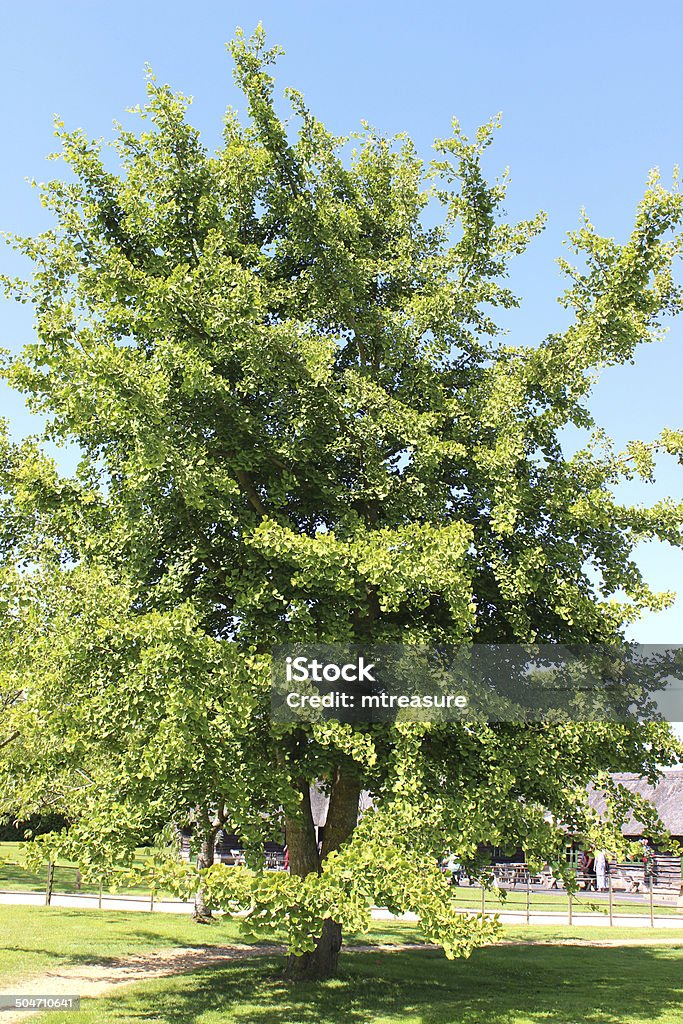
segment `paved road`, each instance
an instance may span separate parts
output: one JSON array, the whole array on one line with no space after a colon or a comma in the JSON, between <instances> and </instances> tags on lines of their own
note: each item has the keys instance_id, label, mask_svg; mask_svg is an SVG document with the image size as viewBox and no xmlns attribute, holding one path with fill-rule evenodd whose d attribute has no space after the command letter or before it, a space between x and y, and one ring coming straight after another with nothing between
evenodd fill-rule
<instances>
[{"instance_id":1,"label":"paved road","mask_svg":"<svg viewBox=\"0 0 683 1024\"><path fill-rule=\"evenodd\" d=\"M100 908L110 910L121 910L150 912L152 907L150 898L131 897L103 894ZM64 894L52 893L51 906L87 909L98 909L100 905L98 894ZM45 905L45 894L25 892L0 892L0 904ZM193 913L193 903L172 899L155 900L153 911L172 913Z\"/></svg>"},{"instance_id":2,"label":"paved road","mask_svg":"<svg viewBox=\"0 0 683 1024\"><path fill-rule=\"evenodd\" d=\"M126 897L104 894L102 898L102 909L149 912L153 909L150 900L137 897ZM51 906L87 909L98 909L99 900L97 895L73 895L53 894ZM45 897L43 893L1 892L0 904L31 905L45 905ZM537 925L566 926L568 922L567 911L549 912L531 910L530 923ZM153 912L188 914L193 910L193 903L178 900L165 899L154 902ZM633 914L614 914L614 922L620 927L649 928L650 924L649 913ZM575 910L573 914L573 925L607 927L609 922L606 913L583 913ZM655 908L655 924L657 928L683 929L683 912L678 916L658 916ZM526 925L526 912L502 911L497 914L503 924ZM373 908L372 917L377 920L397 920L390 912L383 908ZM413 914L406 914L397 919L415 923L419 919ZM478 913L478 907L472 906L471 913Z\"/></svg>"}]
</instances>

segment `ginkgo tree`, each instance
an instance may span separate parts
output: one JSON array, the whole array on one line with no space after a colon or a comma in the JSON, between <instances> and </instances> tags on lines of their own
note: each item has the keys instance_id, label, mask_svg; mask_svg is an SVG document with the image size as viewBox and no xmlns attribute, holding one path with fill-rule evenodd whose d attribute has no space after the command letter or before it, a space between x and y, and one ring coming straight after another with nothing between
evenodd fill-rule
<instances>
[{"instance_id":1,"label":"ginkgo tree","mask_svg":"<svg viewBox=\"0 0 683 1024\"><path fill-rule=\"evenodd\" d=\"M586 803L586 785L617 769L656 773L678 755L668 726L606 723L281 723L270 716L269 663L272 646L290 643L503 643L622 644L628 623L673 599L650 590L633 557L636 543L649 538L680 546L683 509L671 500L630 507L616 497L616 484L638 475L649 481L658 452L680 457L683 435L674 429L617 453L594 423L586 403L599 370L631 361L639 345L657 338L682 301L672 270L681 246L682 195L652 175L625 242L602 237L588 220L568 237L577 265L562 259L571 325L547 337L509 344L495 317L520 303L506 281L509 263L544 227L542 214L512 225L503 217L508 178L487 179L483 168L496 120L467 138L456 121L425 162L407 137L386 138L367 125L347 139L332 136L293 89L285 93L292 116L282 119L270 69L278 56L258 29L251 41L238 34L230 47L247 117L227 111L221 148L210 154L188 120L188 101L149 75L146 101L106 144L56 122L64 176L38 186L54 225L40 235L10 239L34 267L27 280L5 280L9 293L34 307L36 338L5 363L5 376L47 420L46 439L78 445L82 458L72 477L61 476L38 440L2 443L2 481L2 808L18 816L48 805L68 816L69 828L40 841L100 871L131 863L136 843L169 825L191 825L200 850L197 867L172 860L157 869L164 885L199 895L199 917L213 907L245 912L251 926L288 929L291 975L324 978L335 971L343 928L362 929L374 904L419 914L424 932L451 956L467 954L493 934L490 922L458 914L436 861L449 848L474 870L482 846L523 846L531 860L560 862L567 830L618 829L626 797L615 791L612 822L596 825ZM240 834L248 855L243 869L212 863L219 829ZM290 872L265 871L262 845L285 828ZM317 845L310 800L314 783L330 795L322 849ZM573 455L564 450L570 432L587 440ZM358 820L360 792L371 794L372 807Z\"/></svg>"}]
</instances>

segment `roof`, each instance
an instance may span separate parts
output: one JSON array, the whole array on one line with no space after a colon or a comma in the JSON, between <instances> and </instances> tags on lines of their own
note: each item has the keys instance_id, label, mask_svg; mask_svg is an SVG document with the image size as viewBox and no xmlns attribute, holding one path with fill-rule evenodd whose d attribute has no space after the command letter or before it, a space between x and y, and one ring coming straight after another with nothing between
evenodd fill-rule
<instances>
[{"instance_id":1,"label":"roof","mask_svg":"<svg viewBox=\"0 0 683 1024\"><path fill-rule=\"evenodd\" d=\"M635 773L612 773L613 781L649 800L655 807L664 825L672 836L683 836L683 768L664 769L661 779L653 786L643 777ZM320 785L312 785L310 789L312 814L314 825L321 826L325 825L329 804L329 798ZM589 804L601 815L605 815L606 803L604 792L589 789ZM622 828L623 833L628 836L640 836L643 832L643 826L631 815ZM363 791L360 798L359 809L361 814L371 806L373 802L368 792Z\"/></svg>"},{"instance_id":2,"label":"roof","mask_svg":"<svg viewBox=\"0 0 683 1024\"><path fill-rule=\"evenodd\" d=\"M632 792L636 793L650 801L656 809L664 825L673 836L683 836L683 768L664 770L661 778L654 786L645 778L635 773L613 773L612 779ZM589 794L589 804L601 815L605 813L606 803L604 792L590 789ZM644 827L631 815L622 828L623 833L628 836L641 836Z\"/></svg>"}]
</instances>

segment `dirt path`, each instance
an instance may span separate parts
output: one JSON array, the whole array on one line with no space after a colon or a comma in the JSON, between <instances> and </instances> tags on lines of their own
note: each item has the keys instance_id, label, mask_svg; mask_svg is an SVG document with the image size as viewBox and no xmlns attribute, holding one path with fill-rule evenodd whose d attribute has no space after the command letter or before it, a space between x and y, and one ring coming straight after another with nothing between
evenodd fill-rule
<instances>
[{"instance_id":1,"label":"dirt path","mask_svg":"<svg viewBox=\"0 0 683 1024\"><path fill-rule=\"evenodd\" d=\"M280 955L286 950L280 945L232 945L198 948L185 948L179 947L138 954L105 965L91 964L68 967L59 967L5 987L5 991L17 995L79 995L83 997L97 997L110 994L126 985L191 971L197 968L253 956ZM682 938L663 938L584 940L577 939L533 940L505 940L495 945L559 945L602 947L629 946L683 946ZM415 943L391 944L354 944L343 947L350 952L392 952L438 947ZM0 1024L20 1024L38 1011L3 1011Z\"/></svg>"},{"instance_id":2,"label":"dirt path","mask_svg":"<svg viewBox=\"0 0 683 1024\"><path fill-rule=\"evenodd\" d=\"M197 948L185 948L179 947L138 954L107 964L91 964L69 967L59 967L14 983L4 987L4 991L18 996L45 995L79 995L83 997L96 997L109 994L126 985L192 971L197 968L252 956L279 955L285 953L285 947L277 944L261 945L232 945ZM16 1024L41 1011L18 1010L1 1012L0 1024ZM381 951L420 948L420 944L366 945L344 947L355 951L366 950Z\"/></svg>"},{"instance_id":3,"label":"dirt path","mask_svg":"<svg viewBox=\"0 0 683 1024\"><path fill-rule=\"evenodd\" d=\"M277 954L283 952L283 947L273 945L235 945L199 948L173 948L138 954L107 964L89 964L70 967L59 967L4 987L6 992L11 991L12 995L79 995L83 997L95 997L109 994L128 984L179 974L211 964L224 962L253 955ZM25 1020L36 1011L4 1011L1 1016L2 1024L14 1024Z\"/></svg>"}]
</instances>

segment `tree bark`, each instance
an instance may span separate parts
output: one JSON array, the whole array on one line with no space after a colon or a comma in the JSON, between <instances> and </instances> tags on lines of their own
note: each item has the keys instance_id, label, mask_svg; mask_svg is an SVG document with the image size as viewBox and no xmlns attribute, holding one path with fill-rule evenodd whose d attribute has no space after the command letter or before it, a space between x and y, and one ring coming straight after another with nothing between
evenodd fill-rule
<instances>
[{"instance_id":1,"label":"tree bark","mask_svg":"<svg viewBox=\"0 0 683 1024\"><path fill-rule=\"evenodd\" d=\"M304 795L302 816L295 825L294 837L296 852L294 861L288 821L287 826L287 837L290 860L290 870L302 877L314 870L319 872L322 860L350 837L357 823L360 792L360 782L357 774L353 768L339 768L331 792L321 856L318 856L310 802L310 791L307 785ZM323 929L314 950L298 956L289 955L285 976L295 981L320 980L334 976L337 972L339 955L342 944L342 924L331 919L325 919Z\"/></svg>"},{"instance_id":2,"label":"tree bark","mask_svg":"<svg viewBox=\"0 0 683 1024\"><path fill-rule=\"evenodd\" d=\"M351 768L343 768L339 767L332 790L325 827L322 851L322 859L338 848L350 837L358 822L358 812L361 789L360 783L357 773Z\"/></svg>"},{"instance_id":3,"label":"tree bark","mask_svg":"<svg viewBox=\"0 0 683 1024\"><path fill-rule=\"evenodd\" d=\"M317 847L315 828L313 821L310 797L310 787L307 780L301 780L300 785L302 799L297 814L286 817L286 837L289 856L289 872L302 878L313 872L319 873L320 867L320 860Z\"/></svg>"},{"instance_id":4,"label":"tree bark","mask_svg":"<svg viewBox=\"0 0 683 1024\"><path fill-rule=\"evenodd\" d=\"M293 981L308 981L323 980L334 976L337 972L339 955L342 943L342 932L340 923L327 919L323 923L323 930L314 950L298 956L290 954L286 968L286 977Z\"/></svg>"},{"instance_id":5,"label":"tree bark","mask_svg":"<svg viewBox=\"0 0 683 1024\"><path fill-rule=\"evenodd\" d=\"M197 923L207 923L213 919L212 911L206 902L206 888L201 882L195 894L193 917ZM204 869L213 865L215 856L215 838L216 834L213 830L202 838L197 864L199 869Z\"/></svg>"}]
</instances>

